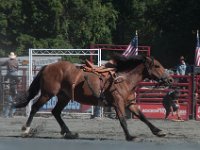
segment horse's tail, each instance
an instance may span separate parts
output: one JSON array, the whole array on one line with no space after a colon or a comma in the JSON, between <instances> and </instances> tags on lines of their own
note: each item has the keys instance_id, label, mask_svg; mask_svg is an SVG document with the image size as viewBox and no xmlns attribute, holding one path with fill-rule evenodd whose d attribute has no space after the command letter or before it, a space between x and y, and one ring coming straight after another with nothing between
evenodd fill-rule
<instances>
[{"instance_id":1,"label":"horse's tail","mask_svg":"<svg viewBox=\"0 0 200 150\"><path fill-rule=\"evenodd\" d=\"M15 108L19 108L27 106L30 101L37 95L40 89L40 81L42 74L42 73L46 66L42 67L41 69L36 76L32 82L28 90L29 91L27 91L21 95L18 95L15 100L17 102L14 105Z\"/></svg>"}]
</instances>

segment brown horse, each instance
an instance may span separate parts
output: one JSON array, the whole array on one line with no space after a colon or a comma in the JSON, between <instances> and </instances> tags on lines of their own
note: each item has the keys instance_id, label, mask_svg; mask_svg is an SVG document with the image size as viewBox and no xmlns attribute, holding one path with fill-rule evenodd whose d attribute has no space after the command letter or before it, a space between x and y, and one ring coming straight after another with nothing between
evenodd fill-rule
<instances>
[{"instance_id":1,"label":"brown horse","mask_svg":"<svg viewBox=\"0 0 200 150\"><path fill-rule=\"evenodd\" d=\"M61 117L61 112L71 99L73 99L82 104L97 105L101 104L114 107L119 120L125 134L126 140L132 140L136 137L130 135L128 130L126 121L125 116L125 109L126 107L135 115L149 127L153 134L159 137L165 136L167 134L149 122L143 114L138 108L136 104L134 94L136 85L141 81L146 78L157 80L159 83L170 84L173 82L173 79L166 73L164 68L157 60L150 57L138 56L127 57L116 55L113 59L115 63L113 66L115 67L115 73L108 73L108 75L104 76L99 75L95 73L90 72L86 72L71 63L66 61L62 61L45 66L41 69L31 84L28 91L24 96L18 97L18 101L16 105L16 108L24 107L41 91L38 99L32 106L30 114L26 123L23 127L24 133L27 134L30 132L30 125L36 112L48 101L54 96L57 96L58 100L56 105L52 111L52 113L59 124L61 128L61 134L66 138L78 138L78 133L72 133L64 122Z\"/></svg>"}]
</instances>

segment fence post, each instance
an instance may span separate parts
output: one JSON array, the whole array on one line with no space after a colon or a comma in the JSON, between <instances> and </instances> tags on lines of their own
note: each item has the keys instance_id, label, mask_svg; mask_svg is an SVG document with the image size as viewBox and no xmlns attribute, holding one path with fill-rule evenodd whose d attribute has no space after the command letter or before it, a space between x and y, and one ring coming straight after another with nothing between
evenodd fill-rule
<instances>
[{"instance_id":1,"label":"fence post","mask_svg":"<svg viewBox=\"0 0 200 150\"><path fill-rule=\"evenodd\" d=\"M196 98L195 93L198 91L195 89L199 87L196 87L196 81L197 83L196 77L197 79L197 74L199 74L200 72L200 67L196 66L193 66L193 90L192 88L193 95L193 120L196 116L196 111L195 113L196 107L195 109L196 105Z\"/></svg>"}]
</instances>

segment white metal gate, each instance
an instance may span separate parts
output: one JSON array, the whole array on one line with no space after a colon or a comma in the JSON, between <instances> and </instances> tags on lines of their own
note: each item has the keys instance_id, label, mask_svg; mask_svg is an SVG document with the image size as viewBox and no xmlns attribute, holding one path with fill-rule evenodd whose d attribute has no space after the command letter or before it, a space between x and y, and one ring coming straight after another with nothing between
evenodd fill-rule
<instances>
[{"instance_id":1,"label":"white metal gate","mask_svg":"<svg viewBox=\"0 0 200 150\"><path fill-rule=\"evenodd\" d=\"M88 56L97 57L97 61L98 60L96 65L100 66L101 64L101 49L29 49L29 81L28 80L29 84L30 85L33 79L33 65L34 65L33 61L35 56L40 56L44 58L46 57L53 56L51 57L60 56ZM26 114L29 115L31 108L32 103L30 102L26 110ZM92 108L92 112L93 114L93 110Z\"/></svg>"}]
</instances>

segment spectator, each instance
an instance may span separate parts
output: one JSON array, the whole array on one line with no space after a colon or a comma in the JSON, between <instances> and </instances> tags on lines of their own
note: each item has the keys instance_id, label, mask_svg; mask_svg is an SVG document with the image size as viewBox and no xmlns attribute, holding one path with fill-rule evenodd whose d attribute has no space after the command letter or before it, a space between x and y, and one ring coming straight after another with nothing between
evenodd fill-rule
<instances>
[{"instance_id":1,"label":"spectator","mask_svg":"<svg viewBox=\"0 0 200 150\"><path fill-rule=\"evenodd\" d=\"M7 66L7 73L5 77L5 81L6 80L10 79L10 82L13 82L18 83L19 82L18 75L18 60L16 58L18 57L13 53L15 52L11 52L9 56L9 59L2 64L3 65Z\"/></svg>"},{"instance_id":2,"label":"spectator","mask_svg":"<svg viewBox=\"0 0 200 150\"><path fill-rule=\"evenodd\" d=\"M190 75L191 71L191 67L185 62L185 59L182 55L180 58L180 62L177 67L176 70L176 74L179 75Z\"/></svg>"},{"instance_id":3,"label":"spectator","mask_svg":"<svg viewBox=\"0 0 200 150\"><path fill-rule=\"evenodd\" d=\"M177 90L171 90L173 91L169 91L164 97L162 102L165 109L166 110L165 119L167 119L171 111L172 115L174 115L174 112L177 117L177 120L182 121L183 121L180 116L179 109L180 107L178 99L179 95L179 91Z\"/></svg>"},{"instance_id":4,"label":"spectator","mask_svg":"<svg viewBox=\"0 0 200 150\"><path fill-rule=\"evenodd\" d=\"M177 75L181 75L184 77L180 77L178 80L179 83L186 83L189 81L187 79L189 78L183 76L186 75L191 75L191 66L189 65L185 62L185 59L182 55L180 58L180 62L177 67L176 69L176 73ZM181 85L181 89L183 89L183 90L187 88L187 87ZM184 92L181 93L184 94Z\"/></svg>"},{"instance_id":5,"label":"spectator","mask_svg":"<svg viewBox=\"0 0 200 150\"><path fill-rule=\"evenodd\" d=\"M13 111L14 111L12 106L13 100L13 98L14 100L17 94L17 83L19 83L18 74L18 60L16 59L17 57L14 52L11 52L9 56L9 59L6 61L0 64L3 66L6 66L7 68L7 74L5 76L4 81L8 83L5 83L5 85L8 85L8 92L6 92L10 94L6 94L6 96L7 104L5 105L4 112L5 117L11 117L13 113Z\"/></svg>"},{"instance_id":6,"label":"spectator","mask_svg":"<svg viewBox=\"0 0 200 150\"><path fill-rule=\"evenodd\" d=\"M3 117L7 118L12 117L13 117L14 114L16 109L13 107L13 97L11 96L11 92L12 92L9 85L7 85L9 84L5 85L5 90L4 88L5 96L5 102L3 110Z\"/></svg>"}]
</instances>

